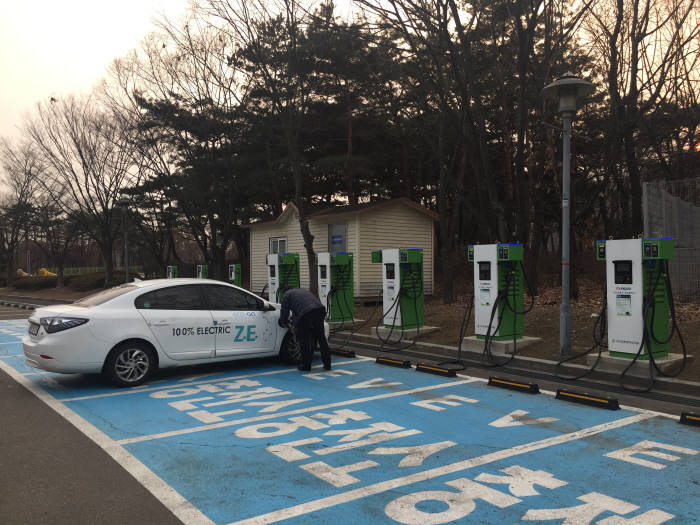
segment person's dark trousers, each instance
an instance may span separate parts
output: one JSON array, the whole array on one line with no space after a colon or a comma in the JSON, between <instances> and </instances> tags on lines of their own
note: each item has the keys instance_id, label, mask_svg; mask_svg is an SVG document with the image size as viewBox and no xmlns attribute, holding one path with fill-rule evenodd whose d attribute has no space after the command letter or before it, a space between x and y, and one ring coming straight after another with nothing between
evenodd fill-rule
<instances>
[{"instance_id":1,"label":"person's dark trousers","mask_svg":"<svg viewBox=\"0 0 700 525\"><path fill-rule=\"evenodd\" d=\"M314 350L317 346L320 350L325 369L330 369L331 363L330 350L325 335L324 326L325 312L325 308L320 308L311 311L303 316L296 325L296 334L300 344L302 357L299 368L303 370L310 370Z\"/></svg>"}]
</instances>

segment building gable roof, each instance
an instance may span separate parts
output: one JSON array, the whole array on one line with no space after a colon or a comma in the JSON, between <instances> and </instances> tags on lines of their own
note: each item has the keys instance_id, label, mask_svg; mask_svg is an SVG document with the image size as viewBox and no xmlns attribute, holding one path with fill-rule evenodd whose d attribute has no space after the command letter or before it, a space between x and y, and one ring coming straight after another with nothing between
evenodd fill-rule
<instances>
[{"instance_id":1,"label":"building gable roof","mask_svg":"<svg viewBox=\"0 0 700 525\"><path fill-rule=\"evenodd\" d=\"M330 207L318 210L311 213L307 216L309 220L331 218L340 215L356 215L395 205L403 205L408 206L430 218L434 221L439 221L439 215L435 212L405 197L400 197L394 199L351 205ZM247 227L255 227L261 225L269 225L280 224L287 216L291 210L297 211L296 206L290 201L282 212L276 219L252 223Z\"/></svg>"}]
</instances>

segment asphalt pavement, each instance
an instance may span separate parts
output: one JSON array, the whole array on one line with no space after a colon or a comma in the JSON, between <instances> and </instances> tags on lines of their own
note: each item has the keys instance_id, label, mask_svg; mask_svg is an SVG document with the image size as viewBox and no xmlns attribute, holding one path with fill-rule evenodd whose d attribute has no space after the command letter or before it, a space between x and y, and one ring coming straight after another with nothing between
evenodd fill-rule
<instances>
[{"instance_id":1,"label":"asphalt pavement","mask_svg":"<svg viewBox=\"0 0 700 525\"><path fill-rule=\"evenodd\" d=\"M161 524L177 524L181 522L101 448L32 393L0 369L0 520L4 525L25 524L127 524L138 523ZM27 318L31 312L7 307L0 307L0 319Z\"/></svg>"}]
</instances>

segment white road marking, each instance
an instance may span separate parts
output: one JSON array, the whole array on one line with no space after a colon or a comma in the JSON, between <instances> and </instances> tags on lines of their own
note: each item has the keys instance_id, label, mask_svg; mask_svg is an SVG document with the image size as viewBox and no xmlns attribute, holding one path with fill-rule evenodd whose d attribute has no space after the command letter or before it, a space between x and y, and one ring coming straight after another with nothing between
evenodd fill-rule
<instances>
[{"instance_id":1,"label":"white road marking","mask_svg":"<svg viewBox=\"0 0 700 525\"><path fill-rule=\"evenodd\" d=\"M370 485L313 501L311 501L244 520L233 522L237 525L257 525L271 523L292 518L377 494L441 476L458 472L504 459L585 438L610 430L619 428L655 417L650 414L638 414L632 416L562 435L544 439L487 454L470 459Z\"/></svg>"},{"instance_id":2,"label":"white road marking","mask_svg":"<svg viewBox=\"0 0 700 525\"><path fill-rule=\"evenodd\" d=\"M524 410L516 410L500 418L489 423L489 426L500 428L527 425L537 425L537 424L553 422L558 420L558 418L550 417L544 417L538 418L526 417L529 412Z\"/></svg>"},{"instance_id":3,"label":"white road marking","mask_svg":"<svg viewBox=\"0 0 700 525\"><path fill-rule=\"evenodd\" d=\"M39 387L17 372L11 367L0 361L0 367L17 382L26 388L47 405L64 418L90 439L98 445L160 501L179 519L187 525L215 525L212 521L140 461L108 436Z\"/></svg>"},{"instance_id":4,"label":"white road marking","mask_svg":"<svg viewBox=\"0 0 700 525\"><path fill-rule=\"evenodd\" d=\"M666 468L666 464L640 458L636 456L643 455L649 456L668 461L678 461L682 457L662 452L653 449L661 449L689 455L694 455L699 454L697 450L687 448L668 444L645 440L634 445L607 453L605 456L657 470Z\"/></svg>"},{"instance_id":5,"label":"white road marking","mask_svg":"<svg viewBox=\"0 0 700 525\"><path fill-rule=\"evenodd\" d=\"M163 390L178 388L178 387L213 383L240 379L244 378L274 375L288 373L298 373L297 369L293 367L277 370L241 375L221 377L214 379L210 378L204 380L187 382L186 385L180 384L171 384L154 387L138 387L130 389L113 392L63 399L63 402L86 400L107 397L111 397ZM347 361L334 362L332 366L337 366L372 360L372 358L354 358ZM321 369L322 365L312 367Z\"/></svg>"},{"instance_id":6,"label":"white road marking","mask_svg":"<svg viewBox=\"0 0 700 525\"><path fill-rule=\"evenodd\" d=\"M400 396L442 388L446 388L469 383L474 382L473 378L460 381L456 381L412 389L347 400L323 405L318 405L280 413L246 418L207 425L176 430L155 434L124 439L116 442L122 445L130 444L205 431L237 425L254 422L280 418L285 416L294 415L331 408L351 405Z\"/></svg>"}]
</instances>

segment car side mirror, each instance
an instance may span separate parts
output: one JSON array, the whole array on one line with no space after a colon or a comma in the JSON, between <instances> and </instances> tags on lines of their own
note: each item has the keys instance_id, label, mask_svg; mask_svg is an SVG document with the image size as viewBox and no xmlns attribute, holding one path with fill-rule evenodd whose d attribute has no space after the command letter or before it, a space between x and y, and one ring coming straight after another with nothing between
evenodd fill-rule
<instances>
[{"instance_id":1,"label":"car side mirror","mask_svg":"<svg viewBox=\"0 0 700 525\"><path fill-rule=\"evenodd\" d=\"M276 309L277 308L273 305L269 303L267 303L264 309L266 311L275 311Z\"/></svg>"}]
</instances>

